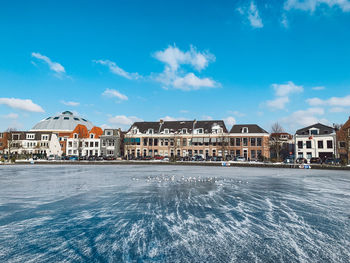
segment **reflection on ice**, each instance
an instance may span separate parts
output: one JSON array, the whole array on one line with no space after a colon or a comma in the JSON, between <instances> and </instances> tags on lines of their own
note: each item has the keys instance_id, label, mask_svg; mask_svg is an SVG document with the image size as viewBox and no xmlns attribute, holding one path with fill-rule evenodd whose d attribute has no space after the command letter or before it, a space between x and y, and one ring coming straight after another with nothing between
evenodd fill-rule
<instances>
[{"instance_id":1,"label":"reflection on ice","mask_svg":"<svg viewBox=\"0 0 350 263\"><path fill-rule=\"evenodd\" d=\"M55 261L82 262L99 261L122 262L304 262L317 260L323 262L350 262L350 229L349 210L350 176L348 172L275 169L163 166L102 166L24 166L0 167L0 262L51 262Z\"/></svg>"}]
</instances>

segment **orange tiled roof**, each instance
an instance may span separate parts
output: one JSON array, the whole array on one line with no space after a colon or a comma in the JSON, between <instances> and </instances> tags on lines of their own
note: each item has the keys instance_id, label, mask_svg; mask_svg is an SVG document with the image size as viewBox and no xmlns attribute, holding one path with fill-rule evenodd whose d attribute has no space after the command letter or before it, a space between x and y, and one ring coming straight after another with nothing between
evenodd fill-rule
<instances>
[{"instance_id":1,"label":"orange tiled roof","mask_svg":"<svg viewBox=\"0 0 350 263\"><path fill-rule=\"evenodd\" d=\"M85 125L79 124L78 124L73 131L69 136L69 138L73 138L74 133L75 134L78 134L78 137L81 138L87 138L89 134L89 133Z\"/></svg>"},{"instance_id":2,"label":"orange tiled roof","mask_svg":"<svg viewBox=\"0 0 350 263\"><path fill-rule=\"evenodd\" d=\"M103 130L99 127L94 126L91 130L90 129L89 135L92 134L94 134L94 138L98 138L103 134Z\"/></svg>"}]
</instances>

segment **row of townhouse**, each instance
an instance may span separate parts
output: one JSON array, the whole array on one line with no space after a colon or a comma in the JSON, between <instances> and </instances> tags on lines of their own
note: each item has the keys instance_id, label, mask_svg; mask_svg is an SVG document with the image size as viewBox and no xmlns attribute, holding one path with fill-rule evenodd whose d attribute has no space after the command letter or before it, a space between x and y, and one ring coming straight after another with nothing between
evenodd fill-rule
<instances>
[{"instance_id":1,"label":"row of townhouse","mask_svg":"<svg viewBox=\"0 0 350 263\"><path fill-rule=\"evenodd\" d=\"M234 125L229 133L223 120L198 121L161 121L157 122L135 122L125 134L124 143L124 152L126 157L155 156L175 156L182 157L199 155L203 157L225 156L242 156L248 159L260 159L269 157L269 133L257 125L253 124L239 125Z\"/></svg>"}]
</instances>

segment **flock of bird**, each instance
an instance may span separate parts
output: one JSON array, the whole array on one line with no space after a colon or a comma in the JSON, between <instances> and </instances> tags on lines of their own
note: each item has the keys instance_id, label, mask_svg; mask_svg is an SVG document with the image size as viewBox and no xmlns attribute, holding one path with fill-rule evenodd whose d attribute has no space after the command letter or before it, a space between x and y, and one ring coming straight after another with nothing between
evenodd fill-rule
<instances>
[{"instance_id":1,"label":"flock of bird","mask_svg":"<svg viewBox=\"0 0 350 263\"><path fill-rule=\"evenodd\" d=\"M230 178L229 179L225 178L211 177L191 176L187 177L183 176L179 179L173 175L160 174L162 175L156 176L147 176L144 180L148 183L155 182L159 183L168 182L175 182L182 183L180 182L196 183L218 183L218 185L223 185L222 182L232 182L240 184L248 184L248 182L240 181L242 180L237 180ZM140 181L140 178L135 177L131 177L133 181Z\"/></svg>"}]
</instances>

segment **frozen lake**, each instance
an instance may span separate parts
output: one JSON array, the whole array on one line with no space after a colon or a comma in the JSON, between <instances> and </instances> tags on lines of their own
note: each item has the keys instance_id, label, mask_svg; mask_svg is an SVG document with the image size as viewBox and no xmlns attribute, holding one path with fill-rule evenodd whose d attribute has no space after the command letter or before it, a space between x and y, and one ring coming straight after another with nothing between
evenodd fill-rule
<instances>
[{"instance_id":1,"label":"frozen lake","mask_svg":"<svg viewBox=\"0 0 350 263\"><path fill-rule=\"evenodd\" d=\"M337 171L217 167L205 167L141 165L55 166L0 166L0 262L350 262L350 171Z\"/></svg>"}]
</instances>

